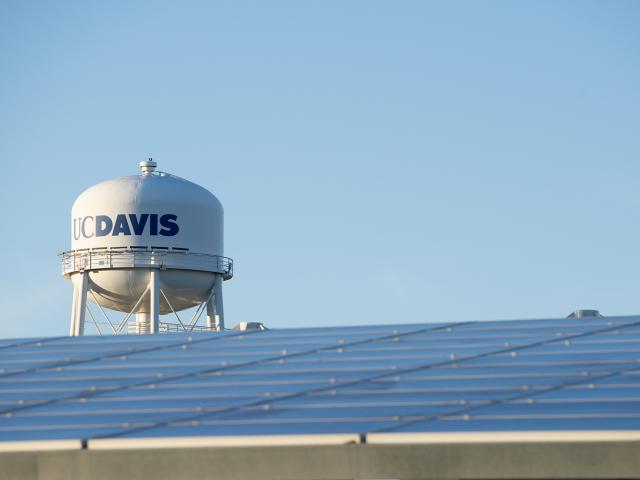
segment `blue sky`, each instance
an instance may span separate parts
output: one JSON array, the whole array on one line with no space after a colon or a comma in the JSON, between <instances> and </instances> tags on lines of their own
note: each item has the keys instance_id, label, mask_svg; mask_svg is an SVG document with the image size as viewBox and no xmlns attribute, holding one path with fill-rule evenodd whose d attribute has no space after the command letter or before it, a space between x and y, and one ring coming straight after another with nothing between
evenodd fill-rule
<instances>
[{"instance_id":1,"label":"blue sky","mask_svg":"<svg viewBox=\"0 0 640 480\"><path fill-rule=\"evenodd\" d=\"M226 322L261 321L273 327L553 317L563 316L576 308L598 308L605 314L640 313L640 87L640 5L635 2L416 2L334 1L312 2L32 2L6 1L0 4L0 160L2 167L2 274L0 283L4 336L65 335L68 329L72 285L59 276L58 252L69 248L70 204L83 189L101 180L136 173L138 161L152 155L161 168L213 190L226 208L226 254L236 260L236 277L225 285Z\"/></svg>"}]
</instances>

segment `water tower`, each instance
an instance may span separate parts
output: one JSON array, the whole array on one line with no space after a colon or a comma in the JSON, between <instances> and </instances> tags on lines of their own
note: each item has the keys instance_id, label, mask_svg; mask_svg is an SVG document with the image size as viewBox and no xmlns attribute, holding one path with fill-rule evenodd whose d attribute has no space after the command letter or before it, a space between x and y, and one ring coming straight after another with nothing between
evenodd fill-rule
<instances>
[{"instance_id":1,"label":"water tower","mask_svg":"<svg viewBox=\"0 0 640 480\"><path fill-rule=\"evenodd\" d=\"M62 253L62 274L74 284L70 336L84 335L86 312L97 329L102 333L94 314L88 307L87 300L97 305L115 335L128 331L134 333L156 333L172 331L191 331L195 328L218 331L224 329L222 282L233 276L233 261L223 256L223 208L217 198L203 187L173 175L156 171L156 161L140 162L141 174L105 181L91 187L79 195L72 207L71 236L71 250ZM104 309L116 310L125 314L121 320L113 323ZM196 306L195 312L189 321L181 319L178 312ZM198 325L198 320L206 308L207 326ZM171 314L173 322L160 322L160 315Z\"/></svg>"}]
</instances>

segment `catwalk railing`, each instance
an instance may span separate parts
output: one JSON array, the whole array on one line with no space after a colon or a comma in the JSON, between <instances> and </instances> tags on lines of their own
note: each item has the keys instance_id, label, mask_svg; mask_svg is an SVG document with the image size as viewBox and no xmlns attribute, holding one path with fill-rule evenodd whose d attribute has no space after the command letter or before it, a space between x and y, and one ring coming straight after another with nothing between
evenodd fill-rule
<instances>
[{"instance_id":1,"label":"catwalk railing","mask_svg":"<svg viewBox=\"0 0 640 480\"><path fill-rule=\"evenodd\" d=\"M60 253L62 274L67 275L88 270L150 268L205 271L222 274L225 280L232 278L233 274L233 260L227 257L200 253L193 253L187 250L158 247L129 247L125 249L75 250Z\"/></svg>"}]
</instances>

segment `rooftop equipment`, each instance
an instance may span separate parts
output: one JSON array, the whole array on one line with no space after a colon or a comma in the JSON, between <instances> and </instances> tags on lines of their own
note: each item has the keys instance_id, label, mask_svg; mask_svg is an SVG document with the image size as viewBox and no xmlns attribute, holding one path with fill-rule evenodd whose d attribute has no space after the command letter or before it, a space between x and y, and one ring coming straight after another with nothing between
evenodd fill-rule
<instances>
[{"instance_id":1,"label":"rooftop equipment","mask_svg":"<svg viewBox=\"0 0 640 480\"><path fill-rule=\"evenodd\" d=\"M602 316L598 310L592 309L579 309L574 311L567 316L567 318L575 318L596 317L602 317Z\"/></svg>"}]
</instances>

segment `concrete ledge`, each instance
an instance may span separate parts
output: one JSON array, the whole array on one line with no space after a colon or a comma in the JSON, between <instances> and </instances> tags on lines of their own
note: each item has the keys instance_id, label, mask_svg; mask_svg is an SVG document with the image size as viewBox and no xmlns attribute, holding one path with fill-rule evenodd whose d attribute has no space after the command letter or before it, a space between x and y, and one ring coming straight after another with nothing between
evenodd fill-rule
<instances>
[{"instance_id":1,"label":"concrete ledge","mask_svg":"<svg viewBox=\"0 0 640 480\"><path fill-rule=\"evenodd\" d=\"M88 450L167 449L190 448L219 447L282 446L308 446L356 444L360 442L359 434L319 434L297 435L227 436L164 437L154 438L112 438L88 440Z\"/></svg>"},{"instance_id":2,"label":"concrete ledge","mask_svg":"<svg viewBox=\"0 0 640 480\"><path fill-rule=\"evenodd\" d=\"M617 442L640 441L640 431L635 430L623 431L612 430L608 431L584 431L579 430L575 431L527 431L517 432L513 431L507 432L402 432L372 433L366 435L366 443L371 444L449 444L462 443L466 444L483 443L551 443L582 442Z\"/></svg>"},{"instance_id":3,"label":"concrete ledge","mask_svg":"<svg viewBox=\"0 0 640 480\"><path fill-rule=\"evenodd\" d=\"M55 451L66 450L82 450L82 444L81 440L37 440L35 441L0 441L0 453L19 452Z\"/></svg>"}]
</instances>

